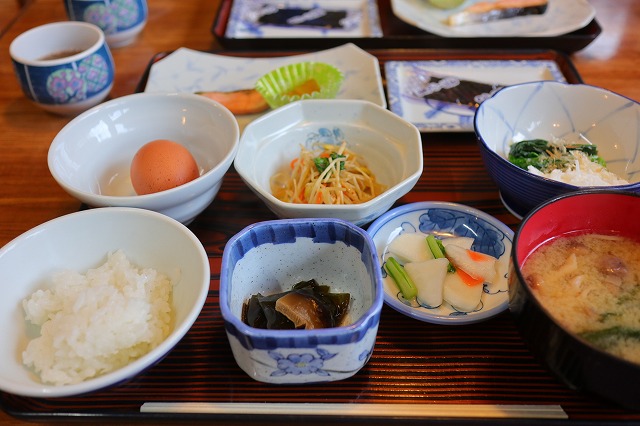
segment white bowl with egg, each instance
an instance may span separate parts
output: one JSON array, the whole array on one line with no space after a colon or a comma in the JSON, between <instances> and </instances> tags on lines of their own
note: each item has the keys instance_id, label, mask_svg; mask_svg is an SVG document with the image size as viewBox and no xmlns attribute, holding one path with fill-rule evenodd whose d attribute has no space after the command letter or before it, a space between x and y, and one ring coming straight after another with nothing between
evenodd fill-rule
<instances>
[{"instance_id":1,"label":"white bowl with egg","mask_svg":"<svg viewBox=\"0 0 640 426\"><path fill-rule=\"evenodd\" d=\"M190 329L204 305L210 284L210 270L207 255L200 241L186 226L162 214L144 209L118 207L90 209L66 215L42 224L19 236L0 249L0 271L2 294L0 301L0 326L4 341L0 348L0 391L31 397L59 397L83 394L122 383L151 367L165 357ZM94 377L84 374L80 381L60 379L59 371L69 372L63 365L72 364L75 371L96 361L94 356L84 358L80 364L70 351L64 356L51 361L52 368L38 371L23 364L23 355L29 343L45 333L28 319L22 302L39 290L53 291L55 273L70 270L88 276L87 271L103 265L110 254L120 250L135 268L150 268L166 277L162 288L171 288L169 297L165 297L165 308L169 306L169 317L162 320L169 327L149 341L146 354L128 357L124 365ZM69 328L51 323L52 334L62 346L41 342L46 363L48 354L60 354L59 348L76 341L71 347L97 350L106 342L122 350L129 350L131 344L113 343L112 338L137 334L128 324L140 324L137 312L146 312L140 307L149 307L134 293L107 293L128 302L114 306L101 303L91 306L61 291L55 292L59 300L74 300L75 311L60 307L52 310L69 319L77 334L68 334ZM108 286L104 285L89 287L80 282L76 295L85 295L85 302L94 291L100 291L98 300L116 300L104 296ZM43 383L44 371L57 375L50 382ZM101 318L106 318L99 330L88 324L98 324ZM143 337L136 336L133 344L139 343ZM157 311L152 310L151 318L158 318ZM110 314L115 307L118 314Z\"/></svg>"},{"instance_id":2,"label":"white bowl with egg","mask_svg":"<svg viewBox=\"0 0 640 426\"><path fill-rule=\"evenodd\" d=\"M389 111L370 102L359 100L324 99L298 101L279 108L250 123L243 132L234 165L240 176L251 189L279 218L326 217L342 219L358 225L369 223L387 210L401 197L411 190L423 172L423 154L420 133L415 126ZM317 144L339 145L344 139L348 148L359 156L378 182L387 187L382 193L365 202L354 204L316 204L285 202L273 195L270 185L270 178L277 172L288 166L292 160L300 155L302 146L310 150Z\"/></svg>"},{"instance_id":3,"label":"white bowl with egg","mask_svg":"<svg viewBox=\"0 0 640 426\"><path fill-rule=\"evenodd\" d=\"M224 176L232 163L238 148L239 130L235 117L221 104L201 96L190 94L157 94L139 93L118 98L97 106L73 119L55 136L48 153L48 166L53 177L67 192L89 206L95 207L116 206L145 208L163 213L187 225L212 202L220 188ZM190 153L197 164L199 176L184 184L154 193L138 195L134 189L130 179L131 161L143 145L156 140L169 140L184 146ZM171 168L157 168L171 179Z\"/></svg>"}]
</instances>

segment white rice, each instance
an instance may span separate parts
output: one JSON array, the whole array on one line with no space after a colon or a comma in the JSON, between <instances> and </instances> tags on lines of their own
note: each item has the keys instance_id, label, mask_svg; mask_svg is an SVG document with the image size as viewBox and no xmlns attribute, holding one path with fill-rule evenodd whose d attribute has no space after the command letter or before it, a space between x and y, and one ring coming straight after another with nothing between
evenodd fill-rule
<instances>
[{"instance_id":1,"label":"white rice","mask_svg":"<svg viewBox=\"0 0 640 426\"><path fill-rule=\"evenodd\" d=\"M544 173L538 169L532 166L528 166L528 171L534 174L558 181L577 186L600 186L621 185L630 184L627 180L622 179L601 165L589 160L588 156L579 151L572 151L573 155L576 159L572 168L565 171L559 169L555 169L548 173Z\"/></svg>"},{"instance_id":2,"label":"white rice","mask_svg":"<svg viewBox=\"0 0 640 426\"><path fill-rule=\"evenodd\" d=\"M40 336L30 341L23 355L23 363L40 375L42 382L57 385L74 384L121 368L147 353L161 343L171 331L172 325L171 303L172 297L172 285L167 277L151 268L138 268L130 262L122 251L117 251L109 254L106 263L95 269L89 269L85 275L67 269L55 274L50 288L37 291L23 301L27 321L40 326Z\"/></svg>"}]
</instances>

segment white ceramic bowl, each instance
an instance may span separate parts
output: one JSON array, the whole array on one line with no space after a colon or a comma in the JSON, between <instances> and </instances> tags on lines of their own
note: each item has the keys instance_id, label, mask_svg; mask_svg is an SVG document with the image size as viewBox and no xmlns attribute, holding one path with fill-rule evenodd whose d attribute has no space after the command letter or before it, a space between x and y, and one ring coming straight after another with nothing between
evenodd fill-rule
<instances>
[{"instance_id":1,"label":"white ceramic bowl","mask_svg":"<svg viewBox=\"0 0 640 426\"><path fill-rule=\"evenodd\" d=\"M223 105L201 96L190 94L157 94L141 93L121 97L97 106L75 118L62 129L53 140L48 153L48 164L53 177L67 192L88 205L96 207L111 206L139 207L163 213L185 224L189 223L211 203L220 188L223 178L233 161L238 147L239 129L235 118ZM155 139L169 139L180 143L187 147L194 157L201 173L199 178L175 188L147 195L136 195L131 184L129 173L131 160L141 146Z\"/></svg>"},{"instance_id":2,"label":"white ceramic bowl","mask_svg":"<svg viewBox=\"0 0 640 426\"><path fill-rule=\"evenodd\" d=\"M360 225L370 222L390 208L397 200L411 190L423 172L423 154L420 134L415 126L389 111L370 102L358 100L337 100L303 100L283 106L250 123L244 130L234 164L239 175L260 199L280 218L323 217L338 218ZM270 177L283 166L299 155L301 144L309 146L320 139L325 143L339 144L343 134L349 148L364 160L379 182L387 186L387 190L370 201L360 204L342 205L300 204L284 202L272 195L269 183Z\"/></svg>"},{"instance_id":3,"label":"white ceramic bowl","mask_svg":"<svg viewBox=\"0 0 640 426\"><path fill-rule=\"evenodd\" d=\"M504 205L518 217L523 217L536 206L556 196L587 187L568 184L535 175L508 162L508 153L512 142L529 139L542 139L565 138L569 140L579 134L597 146L599 154L607 163L608 169L631 184L607 187L640 193L640 103L602 88L581 84L574 85L549 81L543 81L510 86L499 91L492 97L481 104L475 115L474 124L482 158L489 173L498 186Z\"/></svg>"},{"instance_id":4,"label":"white ceramic bowl","mask_svg":"<svg viewBox=\"0 0 640 426\"><path fill-rule=\"evenodd\" d=\"M369 361L376 339L382 305L382 277L373 242L366 232L351 223L337 219L290 219L261 222L247 227L229 240L223 254L220 281L220 307L230 345L237 364L253 379L267 383L290 384L325 382L345 379L357 373ZM242 321L243 303L258 292L265 296L289 290L300 281L314 279L321 285L329 285L332 292L349 292L351 299L348 314L349 322L346 326L307 330L270 330L251 327Z\"/></svg>"},{"instance_id":5,"label":"white ceramic bowl","mask_svg":"<svg viewBox=\"0 0 640 426\"><path fill-rule=\"evenodd\" d=\"M4 340L0 348L0 390L19 395L35 397L59 397L87 393L126 381L161 360L184 336L198 316L204 304L210 283L210 273L207 255L202 245L192 232L182 224L164 215L143 209L127 208L101 208L77 212L46 222L21 235L0 249L0 330ZM28 342L31 331L22 308L22 300L45 286L55 270L70 269L83 273L104 263L109 252L122 249L127 257L140 267L151 267L167 275L173 282L173 303L174 329L158 347L125 367L82 383L63 386L45 385L29 370L22 365L21 354Z\"/></svg>"}]
</instances>

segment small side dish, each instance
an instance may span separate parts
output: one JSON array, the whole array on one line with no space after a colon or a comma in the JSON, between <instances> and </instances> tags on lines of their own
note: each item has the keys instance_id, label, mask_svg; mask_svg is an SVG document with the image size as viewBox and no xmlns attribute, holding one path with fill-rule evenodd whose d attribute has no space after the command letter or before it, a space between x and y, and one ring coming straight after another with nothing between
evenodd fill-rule
<instances>
[{"instance_id":1,"label":"small side dish","mask_svg":"<svg viewBox=\"0 0 640 426\"><path fill-rule=\"evenodd\" d=\"M479 210L459 204L443 202L419 202L404 205L391 210L382 215L371 224L367 231L374 241L382 267L384 298L387 305L403 314L418 320L438 324L456 325L473 323L485 320L505 310L508 304L508 267L513 233L510 228L493 217ZM405 297L393 277L397 272L404 273L414 281L415 289ZM427 237L431 241L433 249L429 248ZM395 267L395 271L389 272L388 266Z\"/></svg>"},{"instance_id":2,"label":"small side dish","mask_svg":"<svg viewBox=\"0 0 640 426\"><path fill-rule=\"evenodd\" d=\"M563 139L558 139L554 141L548 141L544 139L532 139L518 142L511 145L508 156L509 161L521 168L539 176L578 186L627 185L628 181L607 170L605 160L599 156L597 146L589 143L571 143Z\"/></svg>"},{"instance_id":3,"label":"small side dish","mask_svg":"<svg viewBox=\"0 0 640 426\"><path fill-rule=\"evenodd\" d=\"M473 311L479 305L484 285L499 281L505 273L498 268L499 264L495 257L472 250L474 239L466 237L450 238L438 238L433 234L401 234L393 240L389 246L390 255L386 261L384 267L397 285L404 298L410 301L415 298L420 305L429 308L437 308L444 302L463 312ZM400 264L394 256L404 259L404 264Z\"/></svg>"},{"instance_id":4,"label":"small side dish","mask_svg":"<svg viewBox=\"0 0 640 426\"><path fill-rule=\"evenodd\" d=\"M330 99L335 98L344 79L343 73L337 68L327 63L306 61L280 67L262 76L256 83L255 88L264 98L271 108L276 108L295 101L307 99Z\"/></svg>"},{"instance_id":5,"label":"small side dish","mask_svg":"<svg viewBox=\"0 0 640 426\"><path fill-rule=\"evenodd\" d=\"M343 321L347 316L350 299L349 293L332 293L329 286L318 284L315 279L301 281L294 285L292 290L265 296L259 293L251 296L243 306L242 319L246 324L256 328L269 329L313 329L334 327L343 325Z\"/></svg>"},{"instance_id":6,"label":"small side dish","mask_svg":"<svg viewBox=\"0 0 640 426\"><path fill-rule=\"evenodd\" d=\"M224 320L224 327L235 361L252 379L275 384L302 384L342 380L356 374L368 361L374 348L382 305L381 271L372 241L363 229L342 220L325 218L305 218L259 222L249 226L231 238L225 246L220 271L220 311ZM248 325L243 316L263 323L262 314L267 322L285 323L285 327L260 327L256 324Z\"/></svg>"},{"instance_id":7,"label":"small side dish","mask_svg":"<svg viewBox=\"0 0 640 426\"><path fill-rule=\"evenodd\" d=\"M359 156L347 148L347 143L344 141L338 145L318 142L314 145L319 149L310 150L302 146L300 156L293 159L286 168L273 175L270 180L271 191L275 197L284 202L310 204L355 204L367 202L384 192L386 186L379 183L374 175Z\"/></svg>"},{"instance_id":8,"label":"small side dish","mask_svg":"<svg viewBox=\"0 0 640 426\"><path fill-rule=\"evenodd\" d=\"M209 98L222 104L233 113L237 115L255 114L263 112L271 108L276 108L295 101L306 99L330 99L335 97L339 90L344 78L342 72L332 65L320 62L299 62L277 68L265 74L258 79L254 88L231 91L200 91L195 93Z\"/></svg>"}]
</instances>

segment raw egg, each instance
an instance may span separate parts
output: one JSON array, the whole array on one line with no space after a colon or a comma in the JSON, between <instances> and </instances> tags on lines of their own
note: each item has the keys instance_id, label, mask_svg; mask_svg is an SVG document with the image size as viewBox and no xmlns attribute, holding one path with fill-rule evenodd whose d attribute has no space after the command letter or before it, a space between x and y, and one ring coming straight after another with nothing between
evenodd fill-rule
<instances>
[{"instance_id":1,"label":"raw egg","mask_svg":"<svg viewBox=\"0 0 640 426\"><path fill-rule=\"evenodd\" d=\"M189 150L179 143L168 140L154 140L141 147L133 158L130 169L131 182L136 193L140 195L153 193L170 189L186 183L199 177L199 170L196 162Z\"/></svg>"}]
</instances>

